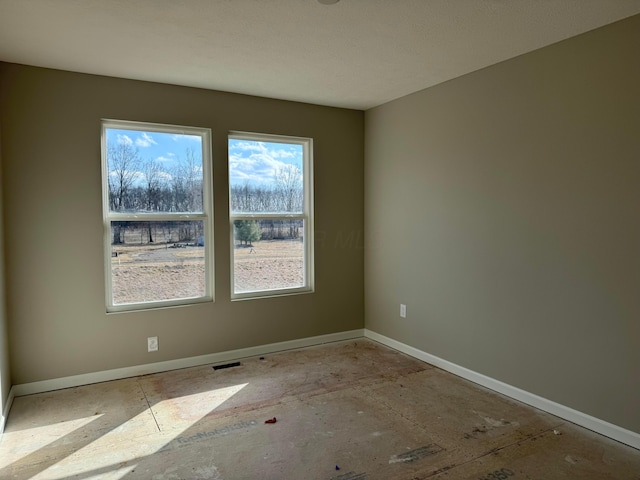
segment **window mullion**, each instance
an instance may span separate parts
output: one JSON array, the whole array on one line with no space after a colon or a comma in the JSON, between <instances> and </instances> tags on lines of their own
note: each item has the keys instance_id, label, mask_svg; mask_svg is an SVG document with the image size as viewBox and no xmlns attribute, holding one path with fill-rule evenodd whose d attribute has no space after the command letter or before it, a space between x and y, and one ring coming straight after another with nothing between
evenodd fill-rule
<instances>
[{"instance_id":1,"label":"window mullion","mask_svg":"<svg viewBox=\"0 0 640 480\"><path fill-rule=\"evenodd\" d=\"M299 219L303 220L307 218L307 215L303 213L297 214L259 214L239 213L229 215L231 220L240 220L244 219L255 220L277 220L279 219L284 220L295 219Z\"/></svg>"},{"instance_id":2,"label":"window mullion","mask_svg":"<svg viewBox=\"0 0 640 480\"><path fill-rule=\"evenodd\" d=\"M134 214L118 213L107 213L107 220L110 221L180 221L203 220L209 217L203 213L191 213L187 214L177 213L144 213L138 212Z\"/></svg>"}]
</instances>

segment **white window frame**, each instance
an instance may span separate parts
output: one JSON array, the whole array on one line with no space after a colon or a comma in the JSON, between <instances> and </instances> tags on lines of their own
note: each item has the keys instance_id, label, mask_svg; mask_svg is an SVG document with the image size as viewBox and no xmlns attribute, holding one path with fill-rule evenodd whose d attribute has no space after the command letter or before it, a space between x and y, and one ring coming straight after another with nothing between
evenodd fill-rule
<instances>
[{"instance_id":1,"label":"white window frame","mask_svg":"<svg viewBox=\"0 0 640 480\"><path fill-rule=\"evenodd\" d=\"M234 131L228 133L227 148L230 140L243 140L255 142L265 142L300 145L303 149L303 158L302 167L304 196L303 205L303 212L299 214L287 213L233 213L231 209L231 181L228 182L229 198L230 260L231 300L242 300L308 293L314 292L314 223L313 216L314 212L313 171L313 138ZM304 283L301 287L258 290L249 292L235 293L235 280L234 276L235 256L234 220L265 220L267 219L285 220L292 219L302 219L304 227L303 232L304 247L303 269ZM227 153L227 162L229 161Z\"/></svg>"},{"instance_id":2,"label":"white window frame","mask_svg":"<svg viewBox=\"0 0 640 480\"><path fill-rule=\"evenodd\" d=\"M113 313L169 307L214 301L214 271L213 198L211 130L207 128L107 119L103 119L101 134L102 180L103 219L104 229L104 257L107 313ZM202 142L203 194L203 213L198 213L153 213L139 212L133 213L111 212L109 206L107 148L106 129L117 129L199 136ZM205 279L205 293L202 297L180 298L167 300L119 304L113 305L112 268L111 221L202 221L204 225Z\"/></svg>"}]
</instances>

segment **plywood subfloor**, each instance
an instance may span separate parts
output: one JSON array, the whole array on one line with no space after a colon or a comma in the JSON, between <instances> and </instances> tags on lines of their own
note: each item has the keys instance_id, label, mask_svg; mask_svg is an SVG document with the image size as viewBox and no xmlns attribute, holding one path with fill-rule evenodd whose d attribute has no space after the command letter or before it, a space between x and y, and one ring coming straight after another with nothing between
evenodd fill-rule
<instances>
[{"instance_id":1,"label":"plywood subfloor","mask_svg":"<svg viewBox=\"0 0 640 480\"><path fill-rule=\"evenodd\" d=\"M164 480L189 479L332 479L336 480L419 479L617 479L640 480L640 452L540 411L514 401L376 343L364 340L336 343L242 360L240 366L218 370L203 366L16 398L0 446L0 479L141 479ZM276 423L264 424L275 416Z\"/></svg>"}]
</instances>

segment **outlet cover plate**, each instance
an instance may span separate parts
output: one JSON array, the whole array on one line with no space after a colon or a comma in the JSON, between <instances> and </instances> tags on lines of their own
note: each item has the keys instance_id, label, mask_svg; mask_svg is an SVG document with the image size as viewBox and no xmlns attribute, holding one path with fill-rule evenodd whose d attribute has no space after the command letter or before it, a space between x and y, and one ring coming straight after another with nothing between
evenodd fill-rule
<instances>
[{"instance_id":1,"label":"outlet cover plate","mask_svg":"<svg viewBox=\"0 0 640 480\"><path fill-rule=\"evenodd\" d=\"M159 337L156 336L152 337L148 337L147 341L148 345L148 352L151 352L158 351L158 338Z\"/></svg>"}]
</instances>

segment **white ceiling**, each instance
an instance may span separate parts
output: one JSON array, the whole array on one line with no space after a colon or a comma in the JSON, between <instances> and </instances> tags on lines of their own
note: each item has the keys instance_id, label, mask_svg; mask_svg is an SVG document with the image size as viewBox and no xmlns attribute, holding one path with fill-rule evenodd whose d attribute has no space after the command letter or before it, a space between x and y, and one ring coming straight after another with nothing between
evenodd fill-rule
<instances>
[{"instance_id":1,"label":"white ceiling","mask_svg":"<svg viewBox=\"0 0 640 480\"><path fill-rule=\"evenodd\" d=\"M88 73L198 87L363 110L635 14L640 14L640 0L343 0L333 5L324 5L315 0L0 0L0 60L4 61Z\"/></svg>"}]
</instances>

